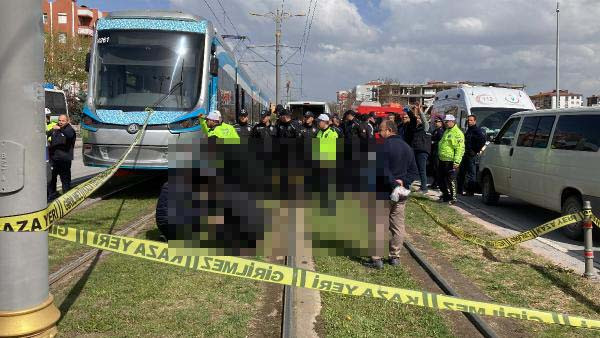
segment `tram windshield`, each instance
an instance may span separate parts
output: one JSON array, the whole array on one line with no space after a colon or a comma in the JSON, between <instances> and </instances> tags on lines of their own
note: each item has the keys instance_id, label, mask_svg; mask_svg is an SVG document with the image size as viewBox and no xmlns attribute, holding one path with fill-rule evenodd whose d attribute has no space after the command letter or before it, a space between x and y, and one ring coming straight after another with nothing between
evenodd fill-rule
<instances>
[{"instance_id":1,"label":"tram windshield","mask_svg":"<svg viewBox=\"0 0 600 338\"><path fill-rule=\"evenodd\" d=\"M161 101L163 102L154 109L166 111L172 110L177 111L190 110L196 105L201 89L204 43L204 34L177 32L147 31L103 31L98 31L96 58L95 104L97 109L116 109L126 111L140 111ZM173 92L165 99L161 100L171 91Z\"/></svg>"}]
</instances>

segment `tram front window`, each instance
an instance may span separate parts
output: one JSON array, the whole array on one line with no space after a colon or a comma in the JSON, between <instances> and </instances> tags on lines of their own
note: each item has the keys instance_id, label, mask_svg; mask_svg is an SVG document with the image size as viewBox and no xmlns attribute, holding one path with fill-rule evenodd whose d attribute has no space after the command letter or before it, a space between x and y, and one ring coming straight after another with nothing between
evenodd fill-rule
<instances>
[{"instance_id":1,"label":"tram front window","mask_svg":"<svg viewBox=\"0 0 600 338\"><path fill-rule=\"evenodd\" d=\"M96 88L95 104L97 109L117 109L125 111L140 111L155 104L172 91L172 92L155 110L173 111L191 110L195 106L200 94L204 44L204 35L184 32L122 31L98 31L96 56Z\"/></svg>"}]
</instances>

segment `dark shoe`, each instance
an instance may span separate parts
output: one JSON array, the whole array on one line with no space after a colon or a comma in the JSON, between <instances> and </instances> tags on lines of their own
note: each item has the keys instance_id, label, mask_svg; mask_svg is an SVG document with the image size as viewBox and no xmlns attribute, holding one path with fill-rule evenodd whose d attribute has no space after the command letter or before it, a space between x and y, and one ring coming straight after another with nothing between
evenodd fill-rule
<instances>
[{"instance_id":1,"label":"dark shoe","mask_svg":"<svg viewBox=\"0 0 600 338\"><path fill-rule=\"evenodd\" d=\"M438 185L434 184L433 184L428 187L431 189L438 189L439 188Z\"/></svg>"},{"instance_id":2,"label":"dark shoe","mask_svg":"<svg viewBox=\"0 0 600 338\"><path fill-rule=\"evenodd\" d=\"M365 262L364 265L371 268L378 269L383 269L383 263L382 259L378 259L376 260L372 260L369 262Z\"/></svg>"},{"instance_id":3,"label":"dark shoe","mask_svg":"<svg viewBox=\"0 0 600 338\"><path fill-rule=\"evenodd\" d=\"M467 192L463 195L469 197L473 197L474 195L474 193L472 192Z\"/></svg>"},{"instance_id":4,"label":"dark shoe","mask_svg":"<svg viewBox=\"0 0 600 338\"><path fill-rule=\"evenodd\" d=\"M446 197L442 196L440 196L437 201L437 202L442 203L446 203L450 201L450 199Z\"/></svg>"},{"instance_id":5,"label":"dark shoe","mask_svg":"<svg viewBox=\"0 0 600 338\"><path fill-rule=\"evenodd\" d=\"M448 204L450 205L454 205L458 202L457 201L456 199L452 199L448 201Z\"/></svg>"},{"instance_id":6,"label":"dark shoe","mask_svg":"<svg viewBox=\"0 0 600 338\"><path fill-rule=\"evenodd\" d=\"M396 266L400 265L400 261L399 258L395 257L390 257L389 264L392 266Z\"/></svg>"}]
</instances>

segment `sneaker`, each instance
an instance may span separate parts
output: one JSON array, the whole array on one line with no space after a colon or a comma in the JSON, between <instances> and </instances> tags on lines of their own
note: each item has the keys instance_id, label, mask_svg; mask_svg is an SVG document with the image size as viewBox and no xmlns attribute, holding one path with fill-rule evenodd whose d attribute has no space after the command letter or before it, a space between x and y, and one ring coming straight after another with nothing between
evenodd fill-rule
<instances>
[{"instance_id":1,"label":"sneaker","mask_svg":"<svg viewBox=\"0 0 600 338\"><path fill-rule=\"evenodd\" d=\"M383 269L383 263L382 259L378 259L376 260L372 260L369 262L365 262L364 265L371 268L378 269Z\"/></svg>"},{"instance_id":2,"label":"sneaker","mask_svg":"<svg viewBox=\"0 0 600 338\"><path fill-rule=\"evenodd\" d=\"M400 265L400 261L399 258L395 257L390 257L389 264L392 266L396 266Z\"/></svg>"}]
</instances>

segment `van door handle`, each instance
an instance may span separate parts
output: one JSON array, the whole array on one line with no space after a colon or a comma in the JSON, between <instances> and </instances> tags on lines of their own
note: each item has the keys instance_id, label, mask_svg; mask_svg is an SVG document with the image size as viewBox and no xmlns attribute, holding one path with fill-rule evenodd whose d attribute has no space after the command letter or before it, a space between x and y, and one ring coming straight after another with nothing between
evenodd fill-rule
<instances>
[{"instance_id":1,"label":"van door handle","mask_svg":"<svg viewBox=\"0 0 600 338\"><path fill-rule=\"evenodd\" d=\"M511 148L510 151L509 156L512 156L514 152L514 148Z\"/></svg>"}]
</instances>

